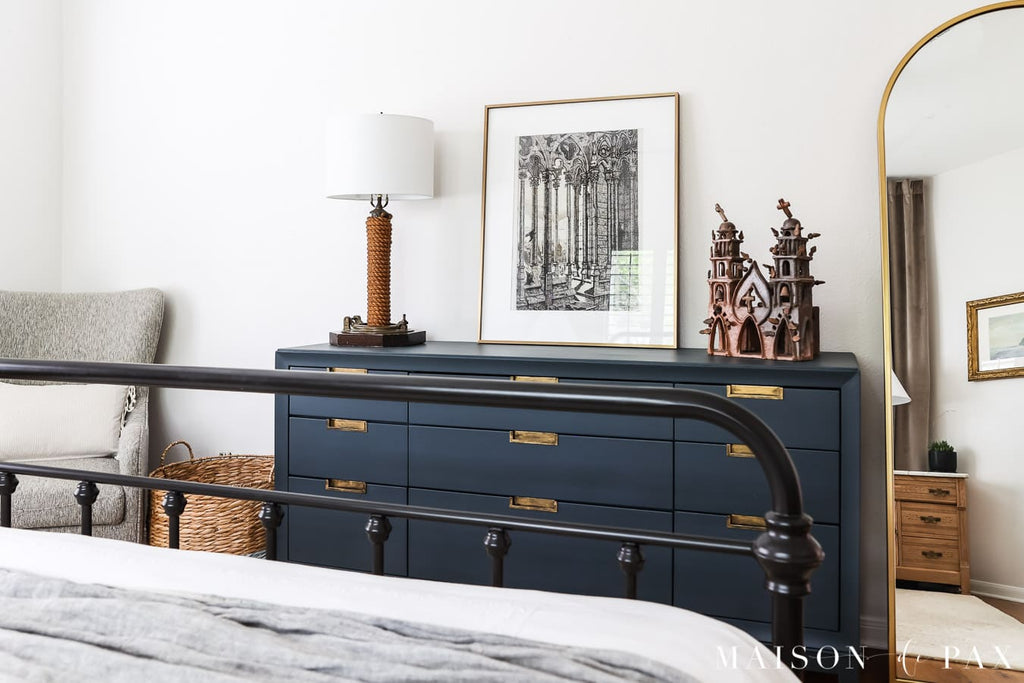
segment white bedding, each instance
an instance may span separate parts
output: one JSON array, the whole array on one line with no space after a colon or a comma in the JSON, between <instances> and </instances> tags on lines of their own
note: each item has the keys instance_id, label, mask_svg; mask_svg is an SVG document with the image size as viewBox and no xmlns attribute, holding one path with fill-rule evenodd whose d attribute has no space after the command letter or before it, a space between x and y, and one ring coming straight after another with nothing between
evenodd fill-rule
<instances>
[{"instance_id":1,"label":"white bedding","mask_svg":"<svg viewBox=\"0 0 1024 683\"><path fill-rule=\"evenodd\" d=\"M451 584L362 574L233 556L155 548L104 539L12 529L0 529L0 566L83 583L96 583L133 589L219 595L301 607L339 609L449 627L475 630L566 645L629 651L668 664L706 681L795 681L795 676L777 664L772 654L741 631L725 623L684 610L647 602Z\"/></svg>"}]
</instances>

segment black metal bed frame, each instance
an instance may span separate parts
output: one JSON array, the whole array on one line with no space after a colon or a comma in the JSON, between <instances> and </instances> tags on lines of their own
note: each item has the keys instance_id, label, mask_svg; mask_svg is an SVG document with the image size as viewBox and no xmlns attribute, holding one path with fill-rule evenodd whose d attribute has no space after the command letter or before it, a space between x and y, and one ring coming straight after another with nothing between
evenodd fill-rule
<instances>
[{"instance_id":1,"label":"black metal bed frame","mask_svg":"<svg viewBox=\"0 0 1024 683\"><path fill-rule=\"evenodd\" d=\"M81 533L92 534L92 509L100 483L167 491L162 504L168 516L170 547L178 548L180 516L186 507L185 493L262 502L259 518L266 532L267 559L277 559L277 530L283 519L285 504L368 514L366 532L372 548L374 574L383 574L384 546L391 532L390 517L439 521L487 528L483 545L491 561L492 586L503 586L503 561L510 548L510 532L526 531L619 542L616 558L625 576L625 597L635 598L637 577L644 563L641 545L752 555L765 571L765 586L772 596L772 643L784 664L791 667L803 646L803 598L810 593L810 576L823 559L822 549L810 534L812 520L803 510L799 481L791 459L776 435L754 414L726 398L696 390L616 386L514 383L498 380L379 375L362 375L98 362L0 359L0 379L139 385L157 387L356 398L624 414L699 419L726 429L753 451L766 476L773 506L765 515L766 529L752 543L631 529L527 520L505 515L487 515L424 507L333 498L322 496L6 462L0 463L0 526L11 527L11 500L17 487L17 474L79 480L74 496L81 507Z\"/></svg>"}]
</instances>

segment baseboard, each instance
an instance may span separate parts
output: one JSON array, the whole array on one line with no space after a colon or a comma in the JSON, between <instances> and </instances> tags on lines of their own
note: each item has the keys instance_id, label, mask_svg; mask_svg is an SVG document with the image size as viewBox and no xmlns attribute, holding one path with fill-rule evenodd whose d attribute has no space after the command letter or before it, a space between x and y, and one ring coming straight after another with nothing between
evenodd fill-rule
<instances>
[{"instance_id":1,"label":"baseboard","mask_svg":"<svg viewBox=\"0 0 1024 683\"><path fill-rule=\"evenodd\" d=\"M1024 587L1013 586L977 580L971 580L970 584L971 592L978 595L1016 602L1024 603Z\"/></svg>"},{"instance_id":2,"label":"baseboard","mask_svg":"<svg viewBox=\"0 0 1024 683\"><path fill-rule=\"evenodd\" d=\"M888 622L886 617L869 616L861 615L860 622L861 642L864 646L884 650L888 650Z\"/></svg>"}]
</instances>

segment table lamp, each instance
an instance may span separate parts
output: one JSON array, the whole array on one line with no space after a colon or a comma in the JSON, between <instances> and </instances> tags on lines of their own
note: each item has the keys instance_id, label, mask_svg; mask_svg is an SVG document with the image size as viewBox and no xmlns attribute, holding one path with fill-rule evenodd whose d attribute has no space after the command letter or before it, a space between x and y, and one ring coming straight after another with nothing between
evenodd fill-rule
<instances>
[{"instance_id":1,"label":"table lamp","mask_svg":"<svg viewBox=\"0 0 1024 683\"><path fill-rule=\"evenodd\" d=\"M338 346L378 346L387 347L416 345L425 342L425 331L410 330L404 314L399 322L391 323L390 298L391 215L385 209L391 200L432 198L433 194L433 123L426 118L380 114L348 116L332 120L327 128L326 197L333 199L368 200L373 207L366 221L367 237L367 318L364 322L360 315L345 316L342 331L330 333L330 344Z\"/></svg>"}]
</instances>

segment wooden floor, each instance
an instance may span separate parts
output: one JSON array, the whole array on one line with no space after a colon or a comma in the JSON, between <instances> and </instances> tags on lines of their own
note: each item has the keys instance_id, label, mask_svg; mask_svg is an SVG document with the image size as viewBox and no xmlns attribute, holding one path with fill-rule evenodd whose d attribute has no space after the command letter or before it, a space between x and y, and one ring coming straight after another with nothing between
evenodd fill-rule
<instances>
[{"instance_id":1,"label":"wooden floor","mask_svg":"<svg viewBox=\"0 0 1024 683\"><path fill-rule=\"evenodd\" d=\"M978 595L977 597L988 604L1013 617L1024 624L1024 603L1016 602Z\"/></svg>"}]
</instances>

